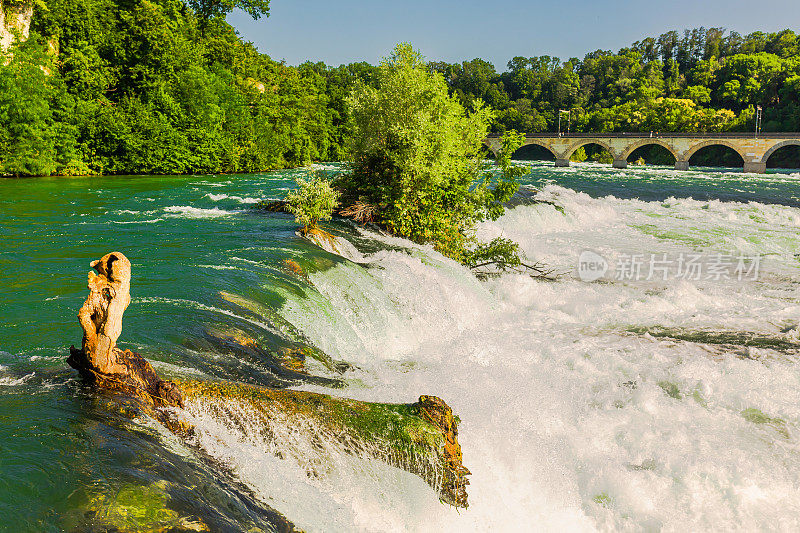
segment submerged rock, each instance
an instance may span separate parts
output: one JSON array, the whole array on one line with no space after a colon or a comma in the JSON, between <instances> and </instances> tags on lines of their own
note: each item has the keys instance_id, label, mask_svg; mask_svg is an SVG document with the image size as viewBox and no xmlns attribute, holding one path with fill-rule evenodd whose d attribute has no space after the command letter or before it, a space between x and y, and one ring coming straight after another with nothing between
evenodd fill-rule
<instances>
[{"instance_id":1,"label":"submerged rock","mask_svg":"<svg viewBox=\"0 0 800 533\"><path fill-rule=\"evenodd\" d=\"M123 533L176 533L207 532L211 530L200 518L193 516L183 516L178 512L170 508L170 497L167 491L165 482L157 482L149 485L129 484L115 491L89 490L74 497L76 510L64 517L64 525L67 530L94 531L113 531Z\"/></svg>"},{"instance_id":2,"label":"submerged rock","mask_svg":"<svg viewBox=\"0 0 800 533\"><path fill-rule=\"evenodd\" d=\"M284 200L268 199L264 199L253 206L257 209L269 212L289 213L287 207L288 203Z\"/></svg>"},{"instance_id":3,"label":"submerged rock","mask_svg":"<svg viewBox=\"0 0 800 533\"><path fill-rule=\"evenodd\" d=\"M466 508L468 504L466 488L469 471L462 465L462 451L457 439L458 421L444 401L434 396L422 396L416 404L370 403L304 391L270 389L241 383L186 381L181 383L189 411L209 413L235 427L246 427L256 423L262 435L280 434L271 427L275 421L291 420L294 430L306 432L304 437L312 442L335 441L346 453L378 459L422 477L437 493L442 501L453 506Z\"/></svg>"}]
</instances>

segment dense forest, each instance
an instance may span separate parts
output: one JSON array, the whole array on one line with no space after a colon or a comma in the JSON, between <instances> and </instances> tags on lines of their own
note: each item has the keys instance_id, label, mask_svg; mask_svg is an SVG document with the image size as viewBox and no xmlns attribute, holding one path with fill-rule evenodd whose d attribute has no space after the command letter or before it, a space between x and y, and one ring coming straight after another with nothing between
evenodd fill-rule
<instances>
[{"instance_id":1,"label":"dense forest","mask_svg":"<svg viewBox=\"0 0 800 533\"><path fill-rule=\"evenodd\" d=\"M477 59L460 64L432 63L432 67L443 74L453 90L466 102L479 97L499 112L494 131L551 131L555 129L559 109L571 110L575 131L701 131L752 130L755 105L764 107L763 131L797 131L800 127L800 38L790 30L770 34L758 32L745 36L719 28L701 28L680 33L672 31L655 38L647 38L617 52L599 50L589 53L582 59L572 58L565 62L555 57L515 57L508 62L506 72L498 73L490 63Z\"/></svg>"},{"instance_id":2,"label":"dense forest","mask_svg":"<svg viewBox=\"0 0 800 533\"><path fill-rule=\"evenodd\" d=\"M30 35L9 47L0 70L0 174L17 175L146 173L151 174L249 172L301 165L313 160L344 160L352 127L346 100L356 83L375 84L378 67L363 62L333 67L311 61L295 67L274 60L242 40L224 18L233 8L243 8L255 18L267 15L269 0L6 0L3 10L20 3L35 5ZM751 131L756 104L764 107L763 131L795 131L800 129L800 37L790 30L774 33L758 32L745 36L719 28L699 29L647 38L617 52L599 50L567 61L548 56L512 58L503 73L481 58L457 64L431 62L428 68L444 77L451 92L468 108L479 98L494 110L493 132L556 130L560 110L569 110L572 131Z\"/></svg>"},{"instance_id":3,"label":"dense forest","mask_svg":"<svg viewBox=\"0 0 800 533\"><path fill-rule=\"evenodd\" d=\"M29 40L10 49L12 57L0 70L0 142L4 156L2 173L21 175L29 174L144 173L148 174L246 172L300 165L310 160L328 159L332 133L325 89L326 81L311 70L293 68L274 61L240 39L232 27L223 21L233 2L159 0L48 0L36 2ZM246 0L254 17L266 12L266 1L259 12L258 1Z\"/></svg>"}]
</instances>

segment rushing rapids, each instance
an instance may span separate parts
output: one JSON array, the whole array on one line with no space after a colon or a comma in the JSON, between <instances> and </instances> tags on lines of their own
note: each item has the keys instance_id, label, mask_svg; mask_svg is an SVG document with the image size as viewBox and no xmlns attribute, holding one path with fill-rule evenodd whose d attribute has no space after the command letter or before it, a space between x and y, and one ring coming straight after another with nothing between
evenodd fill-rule
<instances>
[{"instance_id":1,"label":"rushing rapids","mask_svg":"<svg viewBox=\"0 0 800 533\"><path fill-rule=\"evenodd\" d=\"M519 241L527 255L565 273L552 283L514 274L478 281L470 272L426 248L336 222L329 226L337 240L327 251L298 237L290 217L251 209L260 199L280 197L291 184L292 172L250 176L24 180L1 182L0 359L0 514L10 530L72 529L112 522L122 529L366 531L674 529L797 528L800 499L800 374L798 370L800 306L800 176L610 168L587 164L561 170L535 164L526 180L526 193L502 219L479 227L481 238L503 235ZM441 484L404 470L382 450L354 450L350 440L308 417L280 417L281 408L264 409L265 402L225 402L213 394L196 395L196 382L263 391L415 406L421 393L441 397L459 415L458 440L470 471L470 508L460 511L439 501ZM185 440L129 406L87 391L63 362L65 350L81 335L73 317L85 298L85 265L122 242L136 274L119 348L143 354L162 377L179 382L188 390L184 415L196 432ZM608 263L604 277L591 283L578 278L578 263L588 249ZM735 260L721 277L708 270L717 256L746 257L741 272ZM700 255L701 277L680 270L679 259ZM669 264L650 277L651 255ZM634 256L643 256L638 277L626 267Z\"/></svg>"}]
</instances>

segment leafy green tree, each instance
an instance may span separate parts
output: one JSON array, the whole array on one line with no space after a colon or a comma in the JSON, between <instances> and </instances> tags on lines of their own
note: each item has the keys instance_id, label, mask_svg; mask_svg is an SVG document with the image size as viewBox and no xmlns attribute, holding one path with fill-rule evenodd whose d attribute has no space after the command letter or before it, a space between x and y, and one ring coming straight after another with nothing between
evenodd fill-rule
<instances>
[{"instance_id":1,"label":"leafy green tree","mask_svg":"<svg viewBox=\"0 0 800 533\"><path fill-rule=\"evenodd\" d=\"M512 185L490 186L485 180L477 184L483 162L482 143L487 134L491 113L478 99L470 113L451 95L441 74L431 71L420 54L407 43L397 45L392 55L380 64L375 88L359 84L348 101L354 127L351 150L353 156L352 173L340 180L347 202L359 201L376 206L378 222L396 234L420 243L430 243L442 253L458 260L463 258L477 221L496 214L495 205L507 200L516 188Z\"/></svg>"},{"instance_id":2,"label":"leafy green tree","mask_svg":"<svg viewBox=\"0 0 800 533\"><path fill-rule=\"evenodd\" d=\"M53 86L44 70L36 64L46 59L30 45L12 48L13 56L7 64L0 64L0 154L0 170L1 174L22 175L47 175L55 171L58 165L53 122L53 114L50 104L50 99L53 95Z\"/></svg>"},{"instance_id":3,"label":"leafy green tree","mask_svg":"<svg viewBox=\"0 0 800 533\"><path fill-rule=\"evenodd\" d=\"M207 25L210 21L223 18L235 8L241 9L257 20L262 16L269 16L269 0L188 0L189 5L201 20L201 25Z\"/></svg>"},{"instance_id":4,"label":"leafy green tree","mask_svg":"<svg viewBox=\"0 0 800 533\"><path fill-rule=\"evenodd\" d=\"M318 175L309 180L301 178L296 179L298 187L287 194L286 199L288 211L295 215L296 222L301 225L303 234L317 229L320 221L331 220L334 209L338 206L339 192L332 188L329 181Z\"/></svg>"}]
</instances>

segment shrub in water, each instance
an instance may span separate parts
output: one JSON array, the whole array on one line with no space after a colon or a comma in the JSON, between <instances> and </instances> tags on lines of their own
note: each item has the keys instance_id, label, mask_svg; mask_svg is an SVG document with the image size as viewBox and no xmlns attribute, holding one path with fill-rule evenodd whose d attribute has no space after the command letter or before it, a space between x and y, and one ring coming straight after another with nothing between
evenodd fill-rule
<instances>
[{"instance_id":1,"label":"shrub in water","mask_svg":"<svg viewBox=\"0 0 800 533\"><path fill-rule=\"evenodd\" d=\"M328 180L318 175L309 180L298 178L296 182L298 187L288 193L286 199L288 211L294 214L297 223L303 226L302 232L307 234L309 230L315 230L319 221L330 220L334 209L338 206L338 201L340 193L332 188Z\"/></svg>"}]
</instances>

